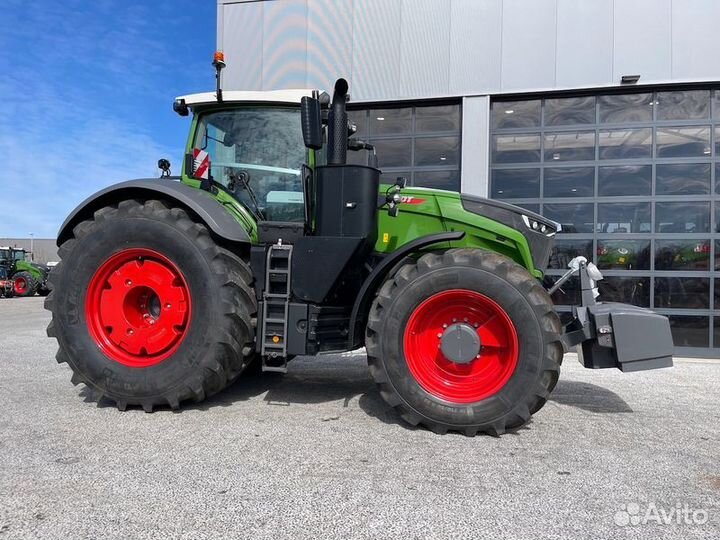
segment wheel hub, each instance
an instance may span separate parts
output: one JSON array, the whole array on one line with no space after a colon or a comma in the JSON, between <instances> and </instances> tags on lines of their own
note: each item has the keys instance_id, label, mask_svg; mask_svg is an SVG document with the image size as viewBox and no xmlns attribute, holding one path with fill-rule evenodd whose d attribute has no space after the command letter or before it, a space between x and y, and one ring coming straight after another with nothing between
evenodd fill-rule
<instances>
[{"instance_id":1,"label":"wheel hub","mask_svg":"<svg viewBox=\"0 0 720 540\"><path fill-rule=\"evenodd\" d=\"M151 250L137 248L116 253L100 267L91 280L86 301L86 314L89 330L98 345L110 359L132 367L146 367L159 363L174 353L186 334L190 316L190 295L186 282L177 267L165 257Z\"/></svg>"},{"instance_id":2,"label":"wheel hub","mask_svg":"<svg viewBox=\"0 0 720 540\"><path fill-rule=\"evenodd\" d=\"M466 364L478 358L481 348L481 340L479 335L474 327L466 323L456 323L447 327L443 333L441 339L441 350L444 356L449 360L458 364Z\"/></svg>"},{"instance_id":3,"label":"wheel hub","mask_svg":"<svg viewBox=\"0 0 720 540\"><path fill-rule=\"evenodd\" d=\"M16 278L14 282L15 293L18 294L22 294L26 292L28 288L28 286L27 282L25 278L19 277L21 278Z\"/></svg>"},{"instance_id":4,"label":"wheel hub","mask_svg":"<svg viewBox=\"0 0 720 540\"><path fill-rule=\"evenodd\" d=\"M462 404L478 402L499 392L512 377L518 362L519 344L515 326L502 306L492 299L475 291L464 289L453 289L436 293L419 304L411 314L406 325L403 340L404 355L409 370L417 383L429 393L448 402Z\"/></svg>"}]
</instances>

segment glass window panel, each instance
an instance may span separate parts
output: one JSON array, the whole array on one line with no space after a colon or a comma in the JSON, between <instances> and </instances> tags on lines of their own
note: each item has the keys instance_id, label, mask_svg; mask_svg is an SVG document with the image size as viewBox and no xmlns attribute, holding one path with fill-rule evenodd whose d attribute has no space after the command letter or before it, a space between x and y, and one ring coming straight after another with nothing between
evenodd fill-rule
<instances>
[{"instance_id":1,"label":"glass window panel","mask_svg":"<svg viewBox=\"0 0 720 540\"><path fill-rule=\"evenodd\" d=\"M711 164L697 164L675 163L673 164L660 164L656 165L656 195L679 195L710 194Z\"/></svg>"},{"instance_id":2,"label":"glass window panel","mask_svg":"<svg viewBox=\"0 0 720 540\"><path fill-rule=\"evenodd\" d=\"M654 287L654 308L710 309L709 299L710 280L706 278L678 277L656 277Z\"/></svg>"},{"instance_id":3,"label":"glass window panel","mask_svg":"<svg viewBox=\"0 0 720 540\"><path fill-rule=\"evenodd\" d=\"M555 305L576 305L580 304L580 292L579 281L577 277L573 276L567 281L556 291L552 294L551 299ZM547 289L550 287L558 280L560 276L546 276L543 283Z\"/></svg>"},{"instance_id":4,"label":"glass window panel","mask_svg":"<svg viewBox=\"0 0 720 540\"><path fill-rule=\"evenodd\" d=\"M709 347L709 318L701 316L669 315L669 318L674 345L677 347Z\"/></svg>"},{"instance_id":5,"label":"glass window panel","mask_svg":"<svg viewBox=\"0 0 720 540\"><path fill-rule=\"evenodd\" d=\"M646 277L631 277L607 276L597 283L600 295L599 300L603 302L619 302L644 307L649 307L650 303L650 279Z\"/></svg>"},{"instance_id":6,"label":"glass window panel","mask_svg":"<svg viewBox=\"0 0 720 540\"><path fill-rule=\"evenodd\" d=\"M514 203L515 205L528 210L535 213L540 214L540 205L535 203Z\"/></svg>"},{"instance_id":7,"label":"glass window panel","mask_svg":"<svg viewBox=\"0 0 720 540\"><path fill-rule=\"evenodd\" d=\"M349 120L356 125L357 129L355 137L361 139L367 138L368 132L368 128L367 111L363 110L364 111L348 111Z\"/></svg>"},{"instance_id":8,"label":"glass window panel","mask_svg":"<svg viewBox=\"0 0 720 540\"><path fill-rule=\"evenodd\" d=\"M657 128L656 139L657 157L663 158L682 157L698 157L709 156L711 152L710 145L710 128L706 126L696 126L694 127L677 127Z\"/></svg>"},{"instance_id":9,"label":"glass window panel","mask_svg":"<svg viewBox=\"0 0 720 540\"><path fill-rule=\"evenodd\" d=\"M459 171L428 171L416 170L413 183L414 186L418 186L455 191L459 191L460 185Z\"/></svg>"},{"instance_id":10,"label":"glass window panel","mask_svg":"<svg viewBox=\"0 0 720 540\"><path fill-rule=\"evenodd\" d=\"M656 202L656 220L655 231L662 233L701 233L710 232L710 202Z\"/></svg>"},{"instance_id":11,"label":"glass window panel","mask_svg":"<svg viewBox=\"0 0 720 540\"><path fill-rule=\"evenodd\" d=\"M720 157L720 126L716 126L714 136L715 134L715 157ZM720 105L717 106L720 107Z\"/></svg>"},{"instance_id":12,"label":"glass window panel","mask_svg":"<svg viewBox=\"0 0 720 540\"><path fill-rule=\"evenodd\" d=\"M549 99L545 99L545 113L544 117L546 126L574 125L581 124L590 124L595 123L595 96L581 97Z\"/></svg>"},{"instance_id":13,"label":"glass window panel","mask_svg":"<svg viewBox=\"0 0 720 540\"><path fill-rule=\"evenodd\" d=\"M347 151L347 163L354 165L368 165L368 156L369 152L365 151Z\"/></svg>"},{"instance_id":14,"label":"glass window panel","mask_svg":"<svg viewBox=\"0 0 720 540\"><path fill-rule=\"evenodd\" d=\"M713 119L720 119L720 90L714 90L713 93L714 94L712 106L713 112ZM720 347L720 344L716 345L716 346Z\"/></svg>"},{"instance_id":15,"label":"glass window panel","mask_svg":"<svg viewBox=\"0 0 720 540\"><path fill-rule=\"evenodd\" d=\"M533 100L529 101L520 101L494 102L492 106L492 123L494 129L522 128L539 126L541 113L541 100Z\"/></svg>"},{"instance_id":16,"label":"glass window panel","mask_svg":"<svg viewBox=\"0 0 720 540\"><path fill-rule=\"evenodd\" d=\"M500 169L492 171L492 197L504 199L519 198L538 198L540 194L540 169L532 168L534 169Z\"/></svg>"},{"instance_id":17,"label":"glass window panel","mask_svg":"<svg viewBox=\"0 0 720 540\"><path fill-rule=\"evenodd\" d=\"M549 268L567 270L569 261L578 256L584 256L589 261L593 261L592 252L593 240L569 240L562 237L557 238L554 244L549 261Z\"/></svg>"},{"instance_id":18,"label":"glass window panel","mask_svg":"<svg viewBox=\"0 0 720 540\"><path fill-rule=\"evenodd\" d=\"M544 197L590 197L594 195L594 167L566 167L564 168L546 168L544 172Z\"/></svg>"},{"instance_id":19,"label":"glass window panel","mask_svg":"<svg viewBox=\"0 0 720 540\"><path fill-rule=\"evenodd\" d=\"M626 240L598 240L597 251L597 265L600 269L627 270L650 270L650 240Z\"/></svg>"},{"instance_id":20,"label":"glass window panel","mask_svg":"<svg viewBox=\"0 0 720 540\"><path fill-rule=\"evenodd\" d=\"M715 279L714 288L714 304L713 306L716 311L720 309L720 279ZM720 324L720 317L716 316L715 321ZM720 347L720 341L716 341L716 347ZM717 329L717 324L716 327Z\"/></svg>"},{"instance_id":21,"label":"glass window panel","mask_svg":"<svg viewBox=\"0 0 720 540\"><path fill-rule=\"evenodd\" d=\"M647 233L651 232L651 210L650 203L604 203L598 205L598 213L597 232L604 233Z\"/></svg>"},{"instance_id":22,"label":"glass window panel","mask_svg":"<svg viewBox=\"0 0 720 540\"><path fill-rule=\"evenodd\" d=\"M459 137L434 137L430 138L415 138L415 151L414 158L416 166L447 166L459 164L459 148L460 146Z\"/></svg>"},{"instance_id":23,"label":"glass window panel","mask_svg":"<svg viewBox=\"0 0 720 540\"><path fill-rule=\"evenodd\" d=\"M645 93L641 94L614 95L598 96L600 123L617 123L648 122L652 122L652 107L653 97L651 93Z\"/></svg>"},{"instance_id":24,"label":"glass window panel","mask_svg":"<svg viewBox=\"0 0 720 540\"><path fill-rule=\"evenodd\" d=\"M415 132L420 133L446 131L460 132L460 107L457 105L446 105L441 106L416 107L415 112Z\"/></svg>"},{"instance_id":25,"label":"glass window panel","mask_svg":"<svg viewBox=\"0 0 720 540\"><path fill-rule=\"evenodd\" d=\"M652 185L652 169L651 165L629 165L627 166L611 166L599 167L598 174L598 192L599 196L647 196L651 195Z\"/></svg>"},{"instance_id":26,"label":"glass window panel","mask_svg":"<svg viewBox=\"0 0 720 540\"><path fill-rule=\"evenodd\" d=\"M716 184L715 191L716 193L720 194L720 162L715 163L715 186Z\"/></svg>"},{"instance_id":27,"label":"glass window panel","mask_svg":"<svg viewBox=\"0 0 720 540\"><path fill-rule=\"evenodd\" d=\"M535 162L540 161L540 136L529 134L519 134L517 135L498 135L493 137L492 144L492 159L493 163L512 163Z\"/></svg>"},{"instance_id":28,"label":"glass window panel","mask_svg":"<svg viewBox=\"0 0 720 540\"><path fill-rule=\"evenodd\" d=\"M652 157L652 128L640 128L638 129L624 129L600 130L599 135L599 155L600 159L627 159L648 158Z\"/></svg>"},{"instance_id":29,"label":"glass window panel","mask_svg":"<svg viewBox=\"0 0 720 540\"><path fill-rule=\"evenodd\" d=\"M543 204L543 215L548 218L560 223L562 226L562 233L592 233L594 225L594 205L591 203L581 203L577 204Z\"/></svg>"},{"instance_id":30,"label":"glass window panel","mask_svg":"<svg viewBox=\"0 0 720 540\"><path fill-rule=\"evenodd\" d=\"M715 243L715 259L714 268L716 271L720 270L720 240L716 240ZM720 309L720 304L716 304L716 309ZM718 291L717 287L715 291Z\"/></svg>"},{"instance_id":31,"label":"glass window panel","mask_svg":"<svg viewBox=\"0 0 720 540\"><path fill-rule=\"evenodd\" d=\"M375 145L380 168L393 167L409 167L411 164L411 147L412 139L379 139L370 141Z\"/></svg>"},{"instance_id":32,"label":"glass window panel","mask_svg":"<svg viewBox=\"0 0 720 540\"><path fill-rule=\"evenodd\" d=\"M400 134L409 134L412 130L412 108L408 107L406 108L382 109L377 109L369 110L370 135Z\"/></svg>"},{"instance_id":33,"label":"glass window panel","mask_svg":"<svg viewBox=\"0 0 720 540\"><path fill-rule=\"evenodd\" d=\"M386 172L382 172L380 177L381 183L391 185L395 183L398 177L405 177L408 181L408 185L414 185L411 180L412 180L412 175L410 171L388 171Z\"/></svg>"},{"instance_id":34,"label":"glass window panel","mask_svg":"<svg viewBox=\"0 0 720 540\"><path fill-rule=\"evenodd\" d=\"M658 92L656 100L657 104L657 120L665 120L703 119L709 118L710 108L710 90L691 90L684 91Z\"/></svg>"},{"instance_id":35,"label":"glass window panel","mask_svg":"<svg viewBox=\"0 0 720 540\"><path fill-rule=\"evenodd\" d=\"M655 270L696 270L705 271L709 270L710 244L709 240L655 240Z\"/></svg>"},{"instance_id":36,"label":"glass window panel","mask_svg":"<svg viewBox=\"0 0 720 540\"><path fill-rule=\"evenodd\" d=\"M569 132L567 133L558 133L546 134L544 138L544 154L546 162L559 161L571 161L594 160L595 156L595 132Z\"/></svg>"},{"instance_id":37,"label":"glass window panel","mask_svg":"<svg viewBox=\"0 0 720 540\"><path fill-rule=\"evenodd\" d=\"M713 320L713 347L720 348L720 317L715 317Z\"/></svg>"}]
</instances>

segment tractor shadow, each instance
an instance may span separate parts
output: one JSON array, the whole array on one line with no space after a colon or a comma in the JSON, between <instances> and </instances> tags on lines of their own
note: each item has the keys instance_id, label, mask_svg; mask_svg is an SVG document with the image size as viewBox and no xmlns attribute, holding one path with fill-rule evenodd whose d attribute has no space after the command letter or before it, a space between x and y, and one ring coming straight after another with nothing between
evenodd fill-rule
<instances>
[{"instance_id":1,"label":"tractor shadow","mask_svg":"<svg viewBox=\"0 0 720 540\"><path fill-rule=\"evenodd\" d=\"M263 401L272 406L288 406L294 404L316 404L341 401L344 408L349 406L351 400L374 391L378 406L385 405L374 389L374 384L368 372L365 355L348 355L339 359L320 356L316 357L300 357L290 362L287 374L279 374L270 372L245 374L227 388L203 402L183 407L188 410L205 410L218 406L228 406L262 396Z\"/></svg>"},{"instance_id":2,"label":"tractor shadow","mask_svg":"<svg viewBox=\"0 0 720 540\"><path fill-rule=\"evenodd\" d=\"M626 413L630 413L634 412L627 402L614 392L606 388L589 383L577 381L561 379L552 393L549 400L556 403L581 409L589 412L611 414Z\"/></svg>"},{"instance_id":3,"label":"tractor shadow","mask_svg":"<svg viewBox=\"0 0 720 540\"><path fill-rule=\"evenodd\" d=\"M265 373L259 374L247 373L221 392L199 403L184 403L179 411L172 411L180 415L184 411L205 411L218 407L228 407L240 402L253 400L259 397L270 406L290 406L294 404L316 404L340 401L343 408L351 407L351 401L357 400L357 404L365 413L387 424L400 424L412 430L392 408L385 403L370 376L365 355L353 354L339 358L319 357L301 357L290 362L288 374ZM634 410L617 394L607 389L590 383L560 379L549 400L595 413L630 413ZM79 393L85 402L94 402L99 407L116 407L112 402L104 398L99 401L97 394L85 386ZM161 406L156 411L170 410Z\"/></svg>"}]
</instances>

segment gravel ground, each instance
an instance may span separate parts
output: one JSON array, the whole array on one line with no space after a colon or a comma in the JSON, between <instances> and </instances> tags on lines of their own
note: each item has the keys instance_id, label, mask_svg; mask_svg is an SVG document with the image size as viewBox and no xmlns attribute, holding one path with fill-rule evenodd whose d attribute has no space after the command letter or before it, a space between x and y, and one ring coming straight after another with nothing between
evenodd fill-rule
<instances>
[{"instance_id":1,"label":"gravel ground","mask_svg":"<svg viewBox=\"0 0 720 540\"><path fill-rule=\"evenodd\" d=\"M404 538L680 538L720 538L720 361L678 360L673 369L624 375L616 370L592 371L581 369L573 354L566 357L561 379L551 400L526 428L500 438L453 435L439 436L422 429L409 429L384 405L370 380L362 353L295 359L287 375L243 378L216 398L178 413L163 410L149 415L137 409L122 413L102 401L98 406L87 388L71 386L69 367L54 363L55 341L44 337L49 316L38 299L0 299L0 529L0 538Z\"/></svg>"}]
</instances>

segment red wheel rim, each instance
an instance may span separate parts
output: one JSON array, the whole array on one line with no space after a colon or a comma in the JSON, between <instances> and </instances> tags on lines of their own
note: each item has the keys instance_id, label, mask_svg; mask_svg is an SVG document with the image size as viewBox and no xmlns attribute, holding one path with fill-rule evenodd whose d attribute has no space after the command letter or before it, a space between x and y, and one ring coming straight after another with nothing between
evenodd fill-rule
<instances>
[{"instance_id":1,"label":"red wheel rim","mask_svg":"<svg viewBox=\"0 0 720 540\"><path fill-rule=\"evenodd\" d=\"M413 376L420 386L433 395L448 402L464 404L480 401L497 393L508 382L517 365L519 345L516 329L504 309L493 300L477 292L461 289L454 289L435 294L421 303L410 316L404 334L404 352L407 364ZM440 347L442 335L447 326L455 323L464 323L475 329L482 345L479 354L468 363L457 363L446 358Z\"/></svg>"},{"instance_id":2,"label":"red wheel rim","mask_svg":"<svg viewBox=\"0 0 720 540\"><path fill-rule=\"evenodd\" d=\"M22 277L19 277L14 280L14 289L16 294L24 294L28 289L28 284L26 279Z\"/></svg>"},{"instance_id":3,"label":"red wheel rim","mask_svg":"<svg viewBox=\"0 0 720 540\"><path fill-rule=\"evenodd\" d=\"M155 365L167 359L177 350L184 338L189 327L191 308L189 289L181 272L168 258L155 251L143 248L133 248L117 253L104 262L91 278L86 298L85 313L90 333L100 349L112 360L131 367L140 368Z\"/></svg>"}]
</instances>

